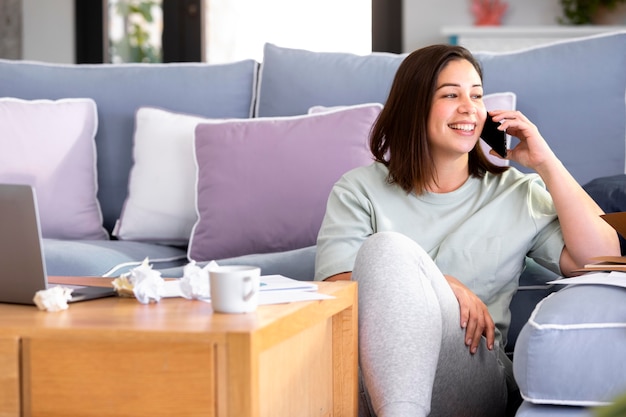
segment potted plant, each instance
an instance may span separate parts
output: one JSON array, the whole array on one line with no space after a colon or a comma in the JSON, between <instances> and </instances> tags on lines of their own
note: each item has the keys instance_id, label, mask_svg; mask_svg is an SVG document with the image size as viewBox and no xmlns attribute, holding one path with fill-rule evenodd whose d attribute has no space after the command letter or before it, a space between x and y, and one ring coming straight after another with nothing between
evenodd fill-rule
<instances>
[{"instance_id":1,"label":"potted plant","mask_svg":"<svg viewBox=\"0 0 626 417\"><path fill-rule=\"evenodd\" d=\"M598 407L594 409L594 417L620 417L626 415L626 395L621 395L623 396L618 397L612 405L604 407Z\"/></svg>"},{"instance_id":2,"label":"potted plant","mask_svg":"<svg viewBox=\"0 0 626 417\"><path fill-rule=\"evenodd\" d=\"M594 23L594 16L603 9L614 10L618 5L626 3L626 0L559 0L563 9L564 17L559 19L559 23L564 24L573 24L575 25L590 24Z\"/></svg>"}]
</instances>

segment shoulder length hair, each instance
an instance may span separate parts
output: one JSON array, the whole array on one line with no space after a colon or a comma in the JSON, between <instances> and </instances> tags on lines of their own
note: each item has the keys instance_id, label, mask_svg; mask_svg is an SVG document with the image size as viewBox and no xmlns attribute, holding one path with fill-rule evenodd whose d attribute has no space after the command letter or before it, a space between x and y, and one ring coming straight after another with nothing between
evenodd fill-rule
<instances>
[{"instance_id":1,"label":"shoulder length hair","mask_svg":"<svg viewBox=\"0 0 626 417\"><path fill-rule=\"evenodd\" d=\"M414 51L405 58L399 67L394 78L387 101L372 129L370 140L370 148L376 160L389 168L388 182L397 184L408 193L414 190L418 195L424 192L427 184L436 179L436 171L429 148L427 137L427 124L439 74L451 60L466 60L473 65L482 81L483 73L479 63L468 50L463 47L443 44L425 47ZM478 142L469 153L469 175L481 178L488 172L499 174L509 168L493 164L487 159Z\"/></svg>"}]
</instances>

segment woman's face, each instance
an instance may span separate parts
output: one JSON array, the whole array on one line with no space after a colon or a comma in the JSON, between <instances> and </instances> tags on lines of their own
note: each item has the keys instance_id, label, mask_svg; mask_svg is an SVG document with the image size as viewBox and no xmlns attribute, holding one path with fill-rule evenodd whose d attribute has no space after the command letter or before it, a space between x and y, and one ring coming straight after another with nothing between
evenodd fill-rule
<instances>
[{"instance_id":1,"label":"woman's face","mask_svg":"<svg viewBox=\"0 0 626 417\"><path fill-rule=\"evenodd\" d=\"M468 60L451 60L440 72L433 97L432 105L428 120L428 142L433 156L457 158L470 152L477 142L486 118L486 110L483 103L483 90L480 76L472 64Z\"/></svg>"}]
</instances>

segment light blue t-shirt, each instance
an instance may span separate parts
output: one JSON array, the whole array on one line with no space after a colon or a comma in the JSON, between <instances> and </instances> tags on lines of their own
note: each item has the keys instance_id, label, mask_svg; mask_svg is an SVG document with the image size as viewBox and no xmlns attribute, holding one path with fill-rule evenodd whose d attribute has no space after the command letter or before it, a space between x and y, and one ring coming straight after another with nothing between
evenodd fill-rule
<instances>
[{"instance_id":1,"label":"light blue t-shirt","mask_svg":"<svg viewBox=\"0 0 626 417\"><path fill-rule=\"evenodd\" d=\"M471 177L457 190L447 193L408 194L397 185L387 183L388 170L383 164L374 163L368 166L357 168L345 174L334 186L330 194L324 219L318 236L315 280L322 280L339 273L352 271L357 251L368 236L381 231L393 231L402 233L416 241L432 258L443 273L453 276L461 281L485 302L500 332L506 334L510 320L509 306L524 267L526 254L557 274L561 274L559 262L564 243L553 202L540 177L535 174L524 174L512 167L500 175L486 173L483 179Z\"/></svg>"}]
</instances>

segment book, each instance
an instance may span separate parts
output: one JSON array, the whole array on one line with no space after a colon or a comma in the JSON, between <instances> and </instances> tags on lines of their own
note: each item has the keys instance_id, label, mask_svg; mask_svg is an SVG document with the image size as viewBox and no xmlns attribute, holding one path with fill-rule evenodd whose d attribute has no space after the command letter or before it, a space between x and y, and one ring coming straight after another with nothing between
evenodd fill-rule
<instances>
[{"instance_id":1,"label":"book","mask_svg":"<svg viewBox=\"0 0 626 417\"><path fill-rule=\"evenodd\" d=\"M605 271L626 271L626 256L602 256L593 258L594 262L587 264L582 268L575 271L582 272ZM613 213L608 213L600 216L614 228L622 237L626 238L626 212L617 212Z\"/></svg>"},{"instance_id":2,"label":"book","mask_svg":"<svg viewBox=\"0 0 626 417\"><path fill-rule=\"evenodd\" d=\"M622 256L605 256L593 258L594 262L587 264L582 268L577 270L582 272L597 271L626 271L626 257Z\"/></svg>"}]
</instances>

